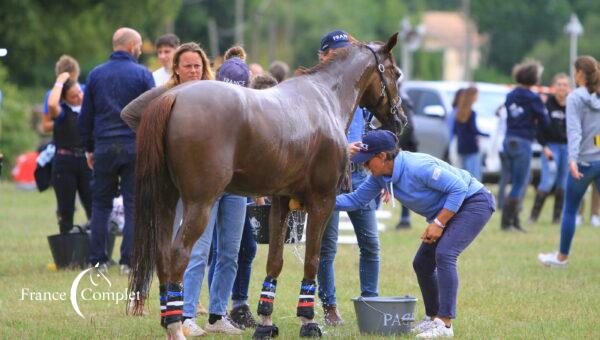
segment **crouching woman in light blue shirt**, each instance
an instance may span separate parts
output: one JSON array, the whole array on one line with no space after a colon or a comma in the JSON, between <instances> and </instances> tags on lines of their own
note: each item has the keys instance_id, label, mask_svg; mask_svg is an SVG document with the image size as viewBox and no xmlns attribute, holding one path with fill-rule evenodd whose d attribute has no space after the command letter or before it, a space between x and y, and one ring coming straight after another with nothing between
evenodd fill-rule
<instances>
[{"instance_id":1,"label":"crouching woman in light blue shirt","mask_svg":"<svg viewBox=\"0 0 600 340\"><path fill-rule=\"evenodd\" d=\"M484 186L467 172L456 168L436 158L425 154L399 151L396 137L391 132L379 130L370 132L364 137L362 150L352 157L352 161L363 164L373 173L354 192L337 196L335 210L350 211L364 207L384 189L409 209L425 217L429 224L421 235L422 243L414 259L413 265L423 297L426 313L425 319L416 325L414 331L419 333L417 337L427 338L453 336L451 320L455 318L458 285L457 258L475 238L487 223L495 209L494 197Z\"/></svg>"}]
</instances>

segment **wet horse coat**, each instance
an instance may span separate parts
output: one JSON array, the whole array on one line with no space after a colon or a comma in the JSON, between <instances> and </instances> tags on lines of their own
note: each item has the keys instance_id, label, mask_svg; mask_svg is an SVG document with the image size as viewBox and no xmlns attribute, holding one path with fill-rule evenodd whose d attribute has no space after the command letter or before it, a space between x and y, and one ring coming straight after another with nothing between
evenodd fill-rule
<instances>
[{"instance_id":1,"label":"wet horse coat","mask_svg":"<svg viewBox=\"0 0 600 340\"><path fill-rule=\"evenodd\" d=\"M314 335L314 298L306 298L314 289L322 232L334 205L336 192L347 163L345 131L349 124L357 104L372 105L378 119L389 128L396 128L397 118L381 107L394 107L391 91L398 89L383 86L396 83L400 75L389 52L396 42L396 34L385 44L355 44L343 49L329 63L320 65L275 87L264 90L253 90L221 82L203 81L188 83L171 90L155 100L143 116L138 131L138 145L136 203L137 213L130 289L147 293L155 264L161 287L162 321L173 337L181 337L179 298L182 294L181 280L193 245L205 229L211 207L223 192L245 195L273 195L270 220L271 230L265 285L272 286L272 292L263 290L264 296L273 296L277 278L282 270L285 223L290 197L300 201L308 214L304 276L298 308L298 316L302 317L304 335ZM275 335L270 316L274 300L260 296L259 312L262 318L262 330L269 333L260 335L260 326L255 336ZM180 195L184 205L183 223L175 240L171 244L171 229L176 201ZM379 82L378 63L381 71L381 96L386 93L388 98L377 98L371 84ZM138 314L144 302L136 302L133 307Z\"/></svg>"}]
</instances>

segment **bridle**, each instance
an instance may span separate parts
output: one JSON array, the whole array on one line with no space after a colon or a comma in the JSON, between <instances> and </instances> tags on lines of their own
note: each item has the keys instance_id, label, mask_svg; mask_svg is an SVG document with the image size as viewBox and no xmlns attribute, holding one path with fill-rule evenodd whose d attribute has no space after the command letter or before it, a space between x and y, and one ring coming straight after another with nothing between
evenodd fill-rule
<instances>
[{"instance_id":1,"label":"bridle","mask_svg":"<svg viewBox=\"0 0 600 340\"><path fill-rule=\"evenodd\" d=\"M401 108L402 101L400 97L399 91L397 91L398 96L394 100L391 95L384 75L385 67L374 50L370 46L366 45L364 46L373 54L377 66L376 70L380 78L381 92L376 104L375 107L378 107L386 96L390 107L390 113L392 116L395 124L401 131L406 125L408 121L400 119L399 112ZM373 117L372 112L367 119L367 126L371 126L371 121Z\"/></svg>"}]
</instances>

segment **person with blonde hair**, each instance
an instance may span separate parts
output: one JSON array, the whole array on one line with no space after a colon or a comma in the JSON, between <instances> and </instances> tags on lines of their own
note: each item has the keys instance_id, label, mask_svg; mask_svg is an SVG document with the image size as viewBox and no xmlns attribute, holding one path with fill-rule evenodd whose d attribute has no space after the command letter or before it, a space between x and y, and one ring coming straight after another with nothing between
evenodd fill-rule
<instances>
[{"instance_id":1,"label":"person with blonde hair","mask_svg":"<svg viewBox=\"0 0 600 340\"><path fill-rule=\"evenodd\" d=\"M151 101L175 86L189 81L198 80L214 80L214 73L210 67L210 63L206 54L198 44L193 42L189 42L180 45L173 55L173 71L168 81L163 85L152 89L142 94L126 106L121 112L121 117L131 129L136 130L139 124L143 112Z\"/></svg>"},{"instance_id":2,"label":"person with blonde hair","mask_svg":"<svg viewBox=\"0 0 600 340\"><path fill-rule=\"evenodd\" d=\"M458 152L462 162L462 168L467 171L480 182L482 178L481 167L481 155L478 143L478 136L484 136L489 137L489 134L484 133L479 130L476 123L476 113L473 109L473 104L477 101L478 95L478 91L476 87L472 86L461 91L457 92L456 99L454 134L457 136Z\"/></svg>"},{"instance_id":3,"label":"person with blonde hair","mask_svg":"<svg viewBox=\"0 0 600 340\"><path fill-rule=\"evenodd\" d=\"M565 194L565 203L561 226L560 244L558 252L542 253L538 255L538 260L543 264L550 267L567 267L570 250L576 227L576 216L579 206L588 186L593 183L600 190L600 65L592 56L581 56L574 62L575 72L575 81L578 86L567 98L566 112L567 122L568 162L571 176L568 176Z\"/></svg>"}]
</instances>

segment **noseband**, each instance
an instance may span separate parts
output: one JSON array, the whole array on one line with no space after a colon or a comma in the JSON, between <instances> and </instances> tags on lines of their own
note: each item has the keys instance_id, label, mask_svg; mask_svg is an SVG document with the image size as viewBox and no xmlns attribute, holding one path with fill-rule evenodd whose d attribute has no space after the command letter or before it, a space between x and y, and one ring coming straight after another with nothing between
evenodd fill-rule
<instances>
[{"instance_id":1,"label":"noseband","mask_svg":"<svg viewBox=\"0 0 600 340\"><path fill-rule=\"evenodd\" d=\"M407 121L400 119L399 115L399 111L401 107L402 102L398 91L397 90L398 95L394 100L391 95L384 75L385 67L380 61L375 51L369 46L365 45L368 50L373 54L377 66L376 69L380 79L381 91L380 95L375 106L375 107L379 106L386 96L390 107L390 114L393 116L394 122L401 130L407 125ZM370 121L372 118L372 114L369 120L368 125L370 125Z\"/></svg>"}]
</instances>

